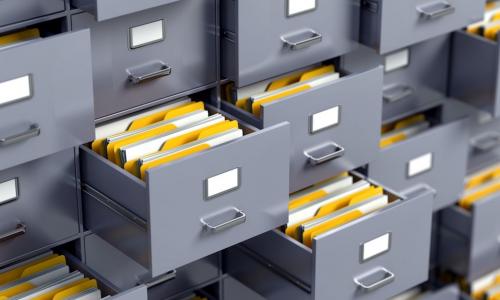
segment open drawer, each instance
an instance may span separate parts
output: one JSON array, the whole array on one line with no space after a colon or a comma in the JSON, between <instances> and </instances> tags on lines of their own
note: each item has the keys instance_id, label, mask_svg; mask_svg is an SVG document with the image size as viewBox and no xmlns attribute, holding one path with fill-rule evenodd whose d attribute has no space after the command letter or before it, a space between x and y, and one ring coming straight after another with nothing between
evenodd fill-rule
<instances>
[{"instance_id":1,"label":"open drawer","mask_svg":"<svg viewBox=\"0 0 500 300\"><path fill-rule=\"evenodd\" d=\"M243 128L247 134L236 140L147 171L145 181L141 180L84 146L80 147L82 179L87 191L84 195L85 217L86 226L149 270L153 277L228 247L286 223L287 217L289 157L289 124L282 123L260 131Z\"/></svg>"},{"instance_id":2,"label":"open drawer","mask_svg":"<svg viewBox=\"0 0 500 300\"><path fill-rule=\"evenodd\" d=\"M362 4L360 41L364 44L372 47L380 53L384 54L437 36L446 34L480 20L484 11L485 1L457 0L420 0L410 1L388 0L364 0Z\"/></svg>"},{"instance_id":3,"label":"open drawer","mask_svg":"<svg viewBox=\"0 0 500 300\"><path fill-rule=\"evenodd\" d=\"M248 1L244 0L221 0L221 70L222 76L235 82L239 88L253 83L312 64L340 56L353 50L357 46L359 23L359 2L348 0L278 0L274 1L260 0Z\"/></svg>"},{"instance_id":4,"label":"open drawer","mask_svg":"<svg viewBox=\"0 0 500 300\"><path fill-rule=\"evenodd\" d=\"M499 81L500 61L500 48L498 40L490 40L481 36L462 31L458 31L453 34L452 55L450 79L450 95L469 104L489 113L494 117L500 117L500 85Z\"/></svg>"},{"instance_id":5,"label":"open drawer","mask_svg":"<svg viewBox=\"0 0 500 300\"><path fill-rule=\"evenodd\" d=\"M470 280L475 279L481 275L500 267L500 246L499 242L500 230L500 221L493 212L500 210L500 193L496 192L481 198L474 202L469 210L458 205L454 205L447 208L441 213L440 246L440 250L439 262L445 268Z\"/></svg>"},{"instance_id":6,"label":"open drawer","mask_svg":"<svg viewBox=\"0 0 500 300\"><path fill-rule=\"evenodd\" d=\"M434 204L434 211L455 203L463 189L463 179L466 174L469 147L468 145L469 119L460 112L461 103L448 99L442 106L438 106L425 111L419 115L425 115L430 124L429 128L406 139L387 146L381 149L377 158L368 165L368 176L396 190L401 192L419 183L424 183L436 189L436 198Z\"/></svg>"},{"instance_id":7,"label":"open drawer","mask_svg":"<svg viewBox=\"0 0 500 300\"><path fill-rule=\"evenodd\" d=\"M428 275L431 228L433 191L424 186L420 186L403 198L387 191L393 202L381 210L367 215L347 224L315 237L311 249L278 230L271 231L242 243L243 247L260 260L268 271L278 278L276 285L263 277L253 274L242 275L247 268L252 273L252 268L234 266L238 271L232 272L232 264L228 263L230 274L268 299L285 299L284 295L290 299L331 299L333 294L338 299L387 299L425 281Z\"/></svg>"},{"instance_id":8,"label":"open drawer","mask_svg":"<svg viewBox=\"0 0 500 300\"><path fill-rule=\"evenodd\" d=\"M221 102L222 109L229 112L238 118L259 128L268 128L282 122L289 122L291 126L290 181L290 192L294 192L344 171L354 169L367 163L374 159L378 150L378 141L380 137L379 123L381 119L382 67L375 67L352 73L348 70L340 69L340 78L311 88L307 90L287 95L287 90L283 92L284 96L276 101L262 104L260 115L253 114L226 101Z\"/></svg>"},{"instance_id":9,"label":"open drawer","mask_svg":"<svg viewBox=\"0 0 500 300\"><path fill-rule=\"evenodd\" d=\"M36 36L42 37L0 48L0 60L2 64L2 71L0 75L0 146L1 151L0 170L4 169L91 141L94 136L94 121L91 60L90 51L90 32L86 30L45 37L59 19L45 24L41 24L41 28L32 29Z\"/></svg>"}]
</instances>

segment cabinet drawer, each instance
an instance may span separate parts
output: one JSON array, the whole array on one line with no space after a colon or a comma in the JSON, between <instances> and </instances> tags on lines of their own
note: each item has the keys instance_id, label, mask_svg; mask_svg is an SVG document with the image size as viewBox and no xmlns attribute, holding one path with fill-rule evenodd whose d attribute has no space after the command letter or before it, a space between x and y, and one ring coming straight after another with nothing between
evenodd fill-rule
<instances>
[{"instance_id":1,"label":"cabinet drawer","mask_svg":"<svg viewBox=\"0 0 500 300\"><path fill-rule=\"evenodd\" d=\"M368 173L370 177L396 190L401 192L417 184L424 183L430 186L436 190L436 198L434 204L434 211L455 203L463 189L463 179L466 174L468 151L468 119L463 118L454 121L448 122L432 127L421 133L402 141L381 149L377 158L369 164Z\"/></svg>"},{"instance_id":2,"label":"cabinet drawer","mask_svg":"<svg viewBox=\"0 0 500 300\"><path fill-rule=\"evenodd\" d=\"M235 81L240 87L318 62L345 54L355 48L358 37L359 17L359 7L354 1L346 0L331 1L327 0L279 0L275 1L259 0L254 1L236 0L224 0L221 2L222 28L223 39L221 43L222 61L222 76Z\"/></svg>"},{"instance_id":3,"label":"cabinet drawer","mask_svg":"<svg viewBox=\"0 0 500 300\"><path fill-rule=\"evenodd\" d=\"M290 123L291 127L290 186L291 193L328 178L335 174L356 168L367 163L375 158L378 151L378 142L380 138L381 103L383 74L381 66L354 73L342 72L343 76L339 79L281 99L274 102L263 104L259 118L227 102L222 102L222 107L233 115L260 128L266 128L285 121ZM333 118L329 111L335 111ZM328 126L320 125L326 122ZM332 123L336 117L337 121ZM363 85L363 89L358 88Z\"/></svg>"},{"instance_id":4,"label":"cabinet drawer","mask_svg":"<svg viewBox=\"0 0 500 300\"><path fill-rule=\"evenodd\" d=\"M498 42L462 31L454 32L453 38L450 83L450 94L454 97L489 113L494 117L500 117L500 98L498 76L500 68L500 48Z\"/></svg>"},{"instance_id":5,"label":"cabinet drawer","mask_svg":"<svg viewBox=\"0 0 500 300\"><path fill-rule=\"evenodd\" d=\"M1 154L0 170L7 168L88 142L94 137L93 103L89 31L85 30L41 39L0 50L0 61L2 61L2 70L0 77L0 147Z\"/></svg>"},{"instance_id":6,"label":"cabinet drawer","mask_svg":"<svg viewBox=\"0 0 500 300\"><path fill-rule=\"evenodd\" d=\"M89 186L113 200L103 201L112 206L113 210L106 209L96 197L86 196L86 220L88 228L95 231L111 244L142 264L155 276L176 268L286 223L287 217L289 159L289 124L283 123L267 129L250 133L234 141L162 166L156 167L148 171L145 183L84 146L81 147L82 180ZM220 175L236 176L237 185L230 188L222 184L220 192L213 194L214 189L219 190ZM126 239L117 238L115 230L131 236ZM106 217L96 217L104 213ZM122 210L121 216L115 213Z\"/></svg>"},{"instance_id":7,"label":"cabinet drawer","mask_svg":"<svg viewBox=\"0 0 500 300\"><path fill-rule=\"evenodd\" d=\"M266 285L267 280L260 280L260 276L238 276L237 272L232 275L247 285L253 282L251 287L268 299L282 299L283 292L294 299L331 299L333 294L339 299L387 299L425 281L428 274L433 192L421 185L401 200L393 203L380 211L373 213L314 238L312 248L307 247L279 231L271 231L243 243L243 247L260 259L266 267L281 278L275 288L259 288L259 282ZM406 261L405 265L400 263Z\"/></svg>"},{"instance_id":8,"label":"cabinet drawer","mask_svg":"<svg viewBox=\"0 0 500 300\"><path fill-rule=\"evenodd\" d=\"M181 0L145 0L141 1L125 0L127 1L119 0L71 0L71 4L74 6L84 10L93 14L98 21L103 21L148 9L158 7L179 1Z\"/></svg>"},{"instance_id":9,"label":"cabinet drawer","mask_svg":"<svg viewBox=\"0 0 500 300\"><path fill-rule=\"evenodd\" d=\"M441 220L442 224L440 232L440 248L443 249L439 258L441 265L456 273L466 277L470 280L477 278L481 275L500 267L500 246L498 240L500 233L500 221L492 212L500 210L500 194L496 193L481 200L475 203L470 211L458 206L452 206L443 210Z\"/></svg>"},{"instance_id":10,"label":"cabinet drawer","mask_svg":"<svg viewBox=\"0 0 500 300\"><path fill-rule=\"evenodd\" d=\"M482 19L485 5L484 1L454 0L422 0L410 1L388 0L368 0L362 1L361 18L361 28L360 39L363 44L375 48L379 53L383 54L459 29Z\"/></svg>"},{"instance_id":11,"label":"cabinet drawer","mask_svg":"<svg viewBox=\"0 0 500 300\"><path fill-rule=\"evenodd\" d=\"M46 0L42 1L38 0L25 0L21 1L15 0L0 0L0 27L11 24L51 14L65 10L65 5L64 0Z\"/></svg>"},{"instance_id":12,"label":"cabinet drawer","mask_svg":"<svg viewBox=\"0 0 500 300\"><path fill-rule=\"evenodd\" d=\"M0 254L0 262L3 263L16 258L52 245L77 235L79 231L78 222L78 208L76 194L75 165L73 148L44 158L32 161L0 172L0 196L1 200L0 211L0 225L2 236L0 243L2 250Z\"/></svg>"},{"instance_id":13,"label":"cabinet drawer","mask_svg":"<svg viewBox=\"0 0 500 300\"><path fill-rule=\"evenodd\" d=\"M83 13L72 15L72 29L90 28L91 32L96 118L100 118L193 89L208 85L216 81L216 35L213 29L215 22L215 1L182 0L150 10L98 23L91 14Z\"/></svg>"}]
</instances>

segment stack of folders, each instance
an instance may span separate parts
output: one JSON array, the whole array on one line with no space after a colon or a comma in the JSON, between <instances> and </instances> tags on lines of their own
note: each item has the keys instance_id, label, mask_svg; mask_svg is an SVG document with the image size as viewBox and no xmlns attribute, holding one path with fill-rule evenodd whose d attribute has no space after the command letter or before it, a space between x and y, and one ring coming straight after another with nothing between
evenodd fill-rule
<instances>
[{"instance_id":1,"label":"stack of folders","mask_svg":"<svg viewBox=\"0 0 500 300\"><path fill-rule=\"evenodd\" d=\"M63 255L59 255L52 252L48 252L43 254L21 262L0 270L0 300L97 300L102 299L100 290L98 288L96 280L87 278L79 271L71 271L66 263L66 259Z\"/></svg>"},{"instance_id":2,"label":"stack of folders","mask_svg":"<svg viewBox=\"0 0 500 300\"><path fill-rule=\"evenodd\" d=\"M383 126L381 132L382 134L380 144L380 148L385 148L394 144L408 139L430 128L431 124L426 118L425 114L419 114L401 119Z\"/></svg>"},{"instance_id":3,"label":"stack of folders","mask_svg":"<svg viewBox=\"0 0 500 300\"><path fill-rule=\"evenodd\" d=\"M469 284L468 289L473 300L500 300L500 269L479 278L473 281Z\"/></svg>"},{"instance_id":4,"label":"stack of folders","mask_svg":"<svg viewBox=\"0 0 500 300\"><path fill-rule=\"evenodd\" d=\"M339 79L340 75L335 69L334 65L325 65L306 68L283 76L264 81L245 87L235 90L233 84L224 85L224 98L238 107L251 113L257 117L261 117L261 108L263 104L274 102L299 93Z\"/></svg>"},{"instance_id":5,"label":"stack of folders","mask_svg":"<svg viewBox=\"0 0 500 300\"><path fill-rule=\"evenodd\" d=\"M229 121L222 115L217 113L212 115L205 109L203 102L194 102L186 99L165 106L103 125L96 128L96 139L91 146L94 151L136 176L144 180L146 175L146 171L157 166L164 165L187 156L224 144L243 136L243 132L239 127L238 121Z\"/></svg>"},{"instance_id":6,"label":"stack of folders","mask_svg":"<svg viewBox=\"0 0 500 300\"><path fill-rule=\"evenodd\" d=\"M289 205L289 220L284 230L287 235L311 248L314 238L350 222L379 210L393 202L381 187L375 186L364 180L357 180L348 174L344 173L326 181L300 191L291 195Z\"/></svg>"},{"instance_id":7,"label":"stack of folders","mask_svg":"<svg viewBox=\"0 0 500 300\"><path fill-rule=\"evenodd\" d=\"M500 163L492 166L466 177L465 181L465 190L461 198L458 203L460 207L470 210L475 203L487 197L495 194L500 192Z\"/></svg>"},{"instance_id":8,"label":"stack of folders","mask_svg":"<svg viewBox=\"0 0 500 300\"><path fill-rule=\"evenodd\" d=\"M470 33L479 35L492 40L497 40L498 33L500 30L500 2L491 2L486 5L486 10L484 19L481 21L468 26L466 30Z\"/></svg>"},{"instance_id":9,"label":"stack of folders","mask_svg":"<svg viewBox=\"0 0 500 300\"><path fill-rule=\"evenodd\" d=\"M35 28L31 29L28 29L5 35L1 35L0 38L0 49L5 49L5 48L14 46L29 42L36 39L40 38L40 33L39 29Z\"/></svg>"}]
</instances>

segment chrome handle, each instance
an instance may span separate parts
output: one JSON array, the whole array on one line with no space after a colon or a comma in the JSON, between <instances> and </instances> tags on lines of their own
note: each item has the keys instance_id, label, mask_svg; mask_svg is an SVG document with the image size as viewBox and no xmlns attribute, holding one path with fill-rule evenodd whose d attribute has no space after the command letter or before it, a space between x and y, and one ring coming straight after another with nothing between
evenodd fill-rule
<instances>
[{"instance_id":1,"label":"chrome handle","mask_svg":"<svg viewBox=\"0 0 500 300\"><path fill-rule=\"evenodd\" d=\"M383 97L384 101L391 103L394 102L401 100L413 94L415 90L411 87L406 85L400 84L395 84L397 85L393 85L386 87L384 87L383 92Z\"/></svg>"},{"instance_id":2,"label":"chrome handle","mask_svg":"<svg viewBox=\"0 0 500 300\"><path fill-rule=\"evenodd\" d=\"M487 132L475 138L471 139L470 143L474 150L481 152L485 152L490 151L500 145L500 132L490 131L492 132Z\"/></svg>"},{"instance_id":3,"label":"chrome handle","mask_svg":"<svg viewBox=\"0 0 500 300\"><path fill-rule=\"evenodd\" d=\"M280 37L286 47L292 50L298 50L306 48L318 43L322 41L322 35L312 30L308 30L303 32Z\"/></svg>"},{"instance_id":4,"label":"chrome handle","mask_svg":"<svg viewBox=\"0 0 500 300\"><path fill-rule=\"evenodd\" d=\"M368 273L355 278L354 279L355 284L363 290L367 292L370 292L385 286L394 281L395 277L395 274L384 268L380 267Z\"/></svg>"},{"instance_id":5,"label":"chrome handle","mask_svg":"<svg viewBox=\"0 0 500 300\"><path fill-rule=\"evenodd\" d=\"M304 155L307 157L309 164L313 165L313 166L317 165L342 157L345 153L345 149L341 146L331 141L330 143L304 151Z\"/></svg>"},{"instance_id":6,"label":"chrome handle","mask_svg":"<svg viewBox=\"0 0 500 300\"><path fill-rule=\"evenodd\" d=\"M202 218L201 222L205 230L212 232L219 232L235 226L246 222L246 214L242 211L234 207L230 208L210 216Z\"/></svg>"},{"instance_id":7,"label":"chrome handle","mask_svg":"<svg viewBox=\"0 0 500 300\"><path fill-rule=\"evenodd\" d=\"M172 68L168 66L162 62L154 62L147 65L142 66L134 68L127 70L128 74L128 81L134 84L139 84L145 81L155 79L166 76L170 75L172 72Z\"/></svg>"},{"instance_id":8,"label":"chrome handle","mask_svg":"<svg viewBox=\"0 0 500 300\"><path fill-rule=\"evenodd\" d=\"M454 13L455 9L456 8L447 2L443 1L433 3L424 5L417 7L417 11L420 13L421 17L427 20L431 20L435 19Z\"/></svg>"},{"instance_id":9,"label":"chrome handle","mask_svg":"<svg viewBox=\"0 0 500 300\"><path fill-rule=\"evenodd\" d=\"M39 136L41 131L40 127L36 124L31 124L33 125L30 125L29 129L23 132L9 136L4 138L0 138L0 147L9 145L17 143L28 139L34 137Z\"/></svg>"},{"instance_id":10,"label":"chrome handle","mask_svg":"<svg viewBox=\"0 0 500 300\"><path fill-rule=\"evenodd\" d=\"M5 242L5 241L13 239L26 233L27 228L25 224L21 223L16 224L16 228L8 232L1 234L0 235L0 242Z\"/></svg>"}]
</instances>

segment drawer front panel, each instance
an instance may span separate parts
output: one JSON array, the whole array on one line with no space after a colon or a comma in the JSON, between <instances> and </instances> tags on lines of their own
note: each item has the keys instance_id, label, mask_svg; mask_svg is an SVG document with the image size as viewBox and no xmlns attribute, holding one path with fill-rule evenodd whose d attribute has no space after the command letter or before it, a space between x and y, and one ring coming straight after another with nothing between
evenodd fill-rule
<instances>
[{"instance_id":1,"label":"drawer front panel","mask_svg":"<svg viewBox=\"0 0 500 300\"><path fill-rule=\"evenodd\" d=\"M94 135L93 102L89 31L79 31L48 38L0 51L0 61L2 61L2 71L0 75L1 104L0 109L0 170L54 153L92 140Z\"/></svg>"}]
</instances>

